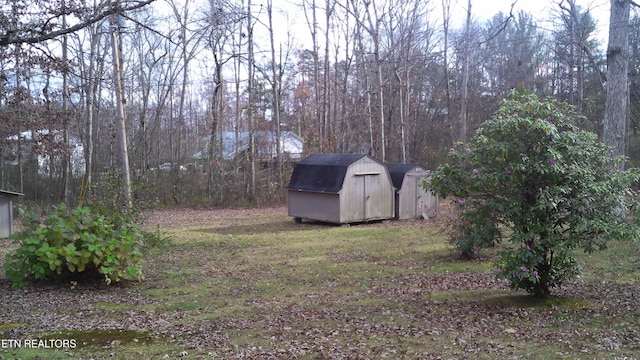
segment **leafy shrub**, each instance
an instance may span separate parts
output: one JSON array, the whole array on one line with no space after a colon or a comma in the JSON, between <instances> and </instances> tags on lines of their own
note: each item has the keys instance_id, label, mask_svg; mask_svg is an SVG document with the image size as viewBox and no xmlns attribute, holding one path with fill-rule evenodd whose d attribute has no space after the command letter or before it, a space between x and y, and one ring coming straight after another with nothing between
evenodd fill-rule
<instances>
[{"instance_id":1,"label":"leafy shrub","mask_svg":"<svg viewBox=\"0 0 640 360\"><path fill-rule=\"evenodd\" d=\"M142 234L135 225L125 222L120 218L116 226L111 218L93 211L88 207L79 207L69 210L65 203L53 208L46 218L42 219L38 214L19 208L24 228L11 236L21 246L13 253L7 254L4 266L6 275L12 282L12 288L17 289L27 284L30 279L40 280L68 276L74 273L83 273L88 276L95 275L103 276L108 284L122 280L141 280L143 276L141 269L142 255L140 248L142 244Z\"/></svg>"},{"instance_id":2,"label":"leafy shrub","mask_svg":"<svg viewBox=\"0 0 640 360\"><path fill-rule=\"evenodd\" d=\"M536 296L548 296L551 288L576 275L580 270L573 253L576 248L589 252L606 248L607 242L613 239L638 239L637 228L623 216L625 210L632 213L636 193L629 188L640 179L637 170L615 171L618 163L625 160L610 158L610 148L599 142L595 134L580 130L573 124L578 117L571 107L553 100L541 101L534 95L518 89L502 102L494 118L485 122L467 144L458 143L449 151L447 164L440 166L424 185L428 189L443 197L455 196L454 205L461 211L462 229L458 244L463 251L470 251L476 247L490 247L506 238L510 242L501 253L496 263L499 277L507 280L512 289L523 289Z\"/></svg>"},{"instance_id":3,"label":"leafy shrub","mask_svg":"<svg viewBox=\"0 0 640 360\"><path fill-rule=\"evenodd\" d=\"M111 219L115 226L117 227L125 223L139 223L141 208L148 204L137 198L132 208L127 205L128 202L124 195L123 189L125 185L122 174L112 170L107 170L100 173L92 184L88 195L86 199L86 204L95 212ZM141 191L137 187L134 191Z\"/></svg>"},{"instance_id":4,"label":"leafy shrub","mask_svg":"<svg viewBox=\"0 0 640 360\"><path fill-rule=\"evenodd\" d=\"M450 244L454 245L459 252L460 259L471 260L477 257L479 251L473 242L467 241L465 239L465 229L467 225L462 217L462 212L460 208L456 203L452 204L447 204L445 201L439 209L438 214L439 232L443 234L446 237Z\"/></svg>"}]
</instances>

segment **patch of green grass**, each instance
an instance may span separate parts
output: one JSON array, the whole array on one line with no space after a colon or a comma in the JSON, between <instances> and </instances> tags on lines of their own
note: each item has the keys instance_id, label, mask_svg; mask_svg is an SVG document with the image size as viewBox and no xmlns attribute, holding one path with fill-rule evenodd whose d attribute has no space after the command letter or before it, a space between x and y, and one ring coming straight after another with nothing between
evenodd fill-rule
<instances>
[{"instance_id":1,"label":"patch of green grass","mask_svg":"<svg viewBox=\"0 0 640 360\"><path fill-rule=\"evenodd\" d=\"M497 296L505 296L511 294L511 293L505 290L501 291L491 290L478 290L456 291L451 291L433 292L428 294L428 299L435 301L451 300L462 301L486 301L493 298Z\"/></svg>"},{"instance_id":2,"label":"patch of green grass","mask_svg":"<svg viewBox=\"0 0 640 360\"><path fill-rule=\"evenodd\" d=\"M195 274L195 270L193 269L178 269L180 270L167 269L166 274L177 281L184 281Z\"/></svg>"},{"instance_id":3,"label":"patch of green grass","mask_svg":"<svg viewBox=\"0 0 640 360\"><path fill-rule=\"evenodd\" d=\"M0 359L47 359L55 360L68 359L73 358L73 352L67 350L59 349L49 349L27 348L20 348L0 349Z\"/></svg>"},{"instance_id":4,"label":"patch of green grass","mask_svg":"<svg viewBox=\"0 0 640 360\"><path fill-rule=\"evenodd\" d=\"M30 324L22 323L7 323L3 324L0 324L0 331L2 331L14 328L27 326Z\"/></svg>"},{"instance_id":5,"label":"patch of green grass","mask_svg":"<svg viewBox=\"0 0 640 360\"><path fill-rule=\"evenodd\" d=\"M139 358L143 355L147 358L161 357L168 354L178 355L180 351L179 347L164 340L162 336L156 335L148 331L120 330L111 330L97 329L95 330L64 330L39 333L28 339L18 339L21 345L10 348L0 349L0 359L62 359L85 358L95 358L98 353L97 358L126 359Z\"/></svg>"},{"instance_id":6,"label":"patch of green grass","mask_svg":"<svg viewBox=\"0 0 640 360\"><path fill-rule=\"evenodd\" d=\"M74 340L77 347L81 347L94 346L98 347L119 345L129 343L138 343L143 344L152 342L158 338L148 331L122 330L112 330L96 329L94 330L65 330L49 333L45 333L41 335L43 339L65 339Z\"/></svg>"},{"instance_id":7,"label":"patch of green grass","mask_svg":"<svg viewBox=\"0 0 640 360\"><path fill-rule=\"evenodd\" d=\"M194 310L201 309L204 305L197 301L181 301L183 302L178 302L170 305L168 308L171 310Z\"/></svg>"},{"instance_id":8,"label":"patch of green grass","mask_svg":"<svg viewBox=\"0 0 640 360\"><path fill-rule=\"evenodd\" d=\"M487 302L501 305L506 307L527 308L544 308L563 309L561 308L577 309L592 306L588 301L572 297L565 297L551 296L547 298L538 298L527 295L517 295L509 294L507 295L493 295L486 299Z\"/></svg>"},{"instance_id":9,"label":"patch of green grass","mask_svg":"<svg viewBox=\"0 0 640 360\"><path fill-rule=\"evenodd\" d=\"M594 252L590 254L580 254L579 257L583 271L584 277L589 280L604 281L610 281L629 284L637 283L640 276L640 243L634 242L611 242L606 250Z\"/></svg>"}]
</instances>

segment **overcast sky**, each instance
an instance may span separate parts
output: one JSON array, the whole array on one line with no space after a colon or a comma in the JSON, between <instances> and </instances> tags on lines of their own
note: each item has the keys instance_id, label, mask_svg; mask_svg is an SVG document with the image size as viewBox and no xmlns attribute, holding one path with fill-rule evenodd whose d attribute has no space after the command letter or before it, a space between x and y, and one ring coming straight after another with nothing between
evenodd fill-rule
<instances>
[{"instance_id":1,"label":"overcast sky","mask_svg":"<svg viewBox=\"0 0 640 360\"><path fill-rule=\"evenodd\" d=\"M515 2L513 12L515 16L520 10L532 14L538 25L543 28L552 29L549 21L559 9L558 3L565 0L471 0L471 10L473 19L482 23L500 12L508 13L513 3ZM299 6L293 5L300 3L304 0L283 0L274 2L274 7L283 6L288 17L281 22L282 26L275 32L285 32L284 24L289 23L289 27L295 29L291 33L294 43L303 44L310 41L309 30ZM609 12L610 0L576 0L576 3L584 9L590 9L592 16L596 19L599 30L598 38L602 41L602 46L606 46L608 35ZM451 0L452 28L461 28L465 23L468 0ZM429 0L433 7L432 16L436 26L442 27L442 0ZM280 38L285 38L284 34L278 34ZM260 3L260 0L252 0L256 3Z\"/></svg>"},{"instance_id":2,"label":"overcast sky","mask_svg":"<svg viewBox=\"0 0 640 360\"><path fill-rule=\"evenodd\" d=\"M550 19L558 13L559 9L559 3L564 2L566 6L566 0L471 0L471 9L473 18L480 21L488 20L496 14L500 12L508 13L511 5L515 3L513 10L514 16L520 11L530 12L537 21L539 27L551 29ZM602 46L606 47L608 39L608 33L610 0L576 0L576 4L584 9L589 9L593 18L595 19L599 30L597 36L601 42ZM452 0L452 13L458 15L459 19L459 24L462 25L465 19L468 0Z\"/></svg>"},{"instance_id":3,"label":"overcast sky","mask_svg":"<svg viewBox=\"0 0 640 360\"><path fill-rule=\"evenodd\" d=\"M516 0L514 8L514 14L521 10L531 13L537 18L544 19L548 18L552 13L558 9L558 4L562 0ZM501 11L508 12L514 0L472 0L472 14L479 19L487 19ZM593 16L608 23L609 7L609 0L577 0L576 3L585 9L591 9ZM466 11L468 0L452 0L452 6L458 9L462 12Z\"/></svg>"},{"instance_id":4,"label":"overcast sky","mask_svg":"<svg viewBox=\"0 0 640 360\"><path fill-rule=\"evenodd\" d=\"M482 24L500 12L508 13L513 2L515 1L513 12L515 16L520 10L532 14L538 26L544 29L553 30L550 19L557 15L559 8L558 3L566 0L471 0L471 10L473 19ZM282 44L287 49L287 43L292 42L294 48L311 48L311 35L300 5L304 0L273 0L274 6L274 19L277 51ZM592 15L597 22L599 31L597 36L602 48L607 47L610 0L576 0L576 3L584 9L590 9ZM266 0L251 0L256 15L260 14L263 25L258 24L256 30L256 36L259 43L258 56L268 56L268 33L264 25L266 21L265 12ZM466 15L468 0L451 0L452 28L459 29L463 27ZM442 0L427 0L432 7L432 25L442 29ZM207 0L188 0L191 7L196 7L206 6ZM164 1L160 0L157 5L167 8ZM325 1L317 1L320 7Z\"/></svg>"}]
</instances>

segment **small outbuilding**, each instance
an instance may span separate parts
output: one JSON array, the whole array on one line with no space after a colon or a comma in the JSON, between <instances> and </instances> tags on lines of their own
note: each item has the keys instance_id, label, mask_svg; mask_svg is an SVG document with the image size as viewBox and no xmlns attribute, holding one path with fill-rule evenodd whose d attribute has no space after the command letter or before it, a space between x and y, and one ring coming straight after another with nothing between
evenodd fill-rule
<instances>
[{"instance_id":1,"label":"small outbuilding","mask_svg":"<svg viewBox=\"0 0 640 360\"><path fill-rule=\"evenodd\" d=\"M395 209L396 219L404 219L427 218L434 216L437 210L438 204L438 197L427 191L420 185L420 182L429 172L416 164L387 164L390 175L392 179L393 185L396 190L395 197Z\"/></svg>"},{"instance_id":2,"label":"small outbuilding","mask_svg":"<svg viewBox=\"0 0 640 360\"><path fill-rule=\"evenodd\" d=\"M296 222L306 219L339 224L370 221L374 220L389 219L394 218L394 190L389 172L385 164L369 155L355 154L316 153L304 159L295 165L288 187L288 214L295 218Z\"/></svg>"},{"instance_id":3,"label":"small outbuilding","mask_svg":"<svg viewBox=\"0 0 640 360\"><path fill-rule=\"evenodd\" d=\"M0 190L0 238L9 238L13 231L13 207L12 203L14 197L23 196L23 194L15 192Z\"/></svg>"}]
</instances>

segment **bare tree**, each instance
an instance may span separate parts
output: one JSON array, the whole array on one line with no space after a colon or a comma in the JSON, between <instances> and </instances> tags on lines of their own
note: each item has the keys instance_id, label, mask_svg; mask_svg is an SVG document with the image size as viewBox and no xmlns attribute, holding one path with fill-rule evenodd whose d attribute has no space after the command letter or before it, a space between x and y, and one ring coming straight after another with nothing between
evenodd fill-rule
<instances>
[{"instance_id":1,"label":"bare tree","mask_svg":"<svg viewBox=\"0 0 640 360\"><path fill-rule=\"evenodd\" d=\"M320 109L323 105L321 101L320 62L319 55L319 44L318 35L319 29L317 17L317 7L316 0L312 0L309 5L308 0L304 0L302 3L303 11L311 36L312 46L311 53L313 57L312 75L313 77L313 95L314 102L313 107L315 122L318 127L319 143L320 151L325 151L324 144L324 139L326 139L326 134L324 134L324 124L325 119L323 117L324 112Z\"/></svg>"},{"instance_id":2,"label":"bare tree","mask_svg":"<svg viewBox=\"0 0 640 360\"><path fill-rule=\"evenodd\" d=\"M451 11L451 0L442 0L443 22L443 65L445 88L445 98L447 111L446 112L446 120L449 125L450 123L452 135L454 134L453 124L451 120L452 108L451 95L451 83L449 65L449 43Z\"/></svg>"},{"instance_id":3,"label":"bare tree","mask_svg":"<svg viewBox=\"0 0 640 360\"><path fill-rule=\"evenodd\" d=\"M607 74L606 91L607 89L603 134L603 142L613 148L613 155L618 156L627 155L629 112L629 94L628 73L629 51L628 40L629 36L630 0L611 0L609 34L609 40L607 50ZM619 170L624 170L626 164L622 163L617 165Z\"/></svg>"},{"instance_id":4,"label":"bare tree","mask_svg":"<svg viewBox=\"0 0 640 360\"><path fill-rule=\"evenodd\" d=\"M238 67L234 69L237 77L236 82L235 118L234 127L236 135L234 146L237 146L240 114L240 94L239 63L241 59L240 55L232 49L231 53L226 53L226 48L231 42L234 32L241 23L243 9L234 9L231 5L219 0L210 0L208 12L206 18L206 37L207 45L213 56L213 73L211 74L212 86L211 105L210 109L211 119L209 126L209 139L207 159L209 160L208 170L207 192L212 200L214 191L214 183L219 167L213 165L218 164L217 159L223 158L223 151L224 143L220 144L219 140L225 141L219 135L219 129L223 122L225 105L224 96L224 83L223 68L230 60L237 60ZM224 184L219 184L220 194Z\"/></svg>"},{"instance_id":5,"label":"bare tree","mask_svg":"<svg viewBox=\"0 0 640 360\"><path fill-rule=\"evenodd\" d=\"M12 25L6 22L0 22L0 47L15 44L34 44L57 38L65 34L70 34L106 19L110 16L142 8L156 0L124 0L116 2L107 1L91 4L81 1L69 1L62 10L54 6L50 6L51 2L47 0L31 0L28 6L20 7L20 13L16 15L20 18L19 25ZM66 16L74 16L78 21L71 27L64 24Z\"/></svg>"},{"instance_id":6,"label":"bare tree","mask_svg":"<svg viewBox=\"0 0 640 360\"><path fill-rule=\"evenodd\" d=\"M382 67L383 62L380 45L381 43L381 17L385 14L393 13L395 11L390 5L388 9L379 10L375 2L370 2L366 1L365 6L366 20L369 25L364 27L371 37L373 42L373 53L375 61L377 88L376 87L379 110L379 120L380 144L381 152L380 156L382 161L386 161L386 142L387 142L385 130L385 110L384 83Z\"/></svg>"},{"instance_id":7,"label":"bare tree","mask_svg":"<svg viewBox=\"0 0 640 360\"><path fill-rule=\"evenodd\" d=\"M92 182L92 175L94 136L93 132L94 122L94 112L95 96L97 83L95 75L97 64L97 51L100 38L99 32L92 26L87 28L88 32L90 46L88 56L89 60L85 68L85 63L83 60L80 70L82 75L80 79L83 79L82 84L85 106L84 116L86 129L84 138L85 148L85 174L81 190L80 203L84 202L91 186Z\"/></svg>"},{"instance_id":8,"label":"bare tree","mask_svg":"<svg viewBox=\"0 0 640 360\"><path fill-rule=\"evenodd\" d=\"M189 25L193 20L193 15L191 12L191 3L187 0L179 3L173 0L169 2L176 22L178 26L177 33L178 42L175 42L178 48L180 59L180 66L181 82L178 94L178 99L177 122L172 126L173 130L170 135L172 172L173 187L172 188L174 201L180 202L182 183L180 173L180 167L183 163L183 154L184 150L183 145L188 137L186 133L188 129L185 116L186 108L186 99L190 92L188 83L191 70L190 64L195 57L197 53L201 51L200 43L205 33L202 31L189 29ZM173 139L174 133L177 133L177 139ZM174 116L171 116L171 122L174 123Z\"/></svg>"},{"instance_id":9,"label":"bare tree","mask_svg":"<svg viewBox=\"0 0 640 360\"><path fill-rule=\"evenodd\" d=\"M63 65L62 74L63 78L62 91L62 108L63 124L62 128L63 136L63 141L68 151L69 148L69 77L68 54L68 34L64 34L62 42L62 59ZM69 203L70 197L69 183L70 181L70 151L67 152L63 158L62 191L62 202ZM66 15L63 14L62 20L62 27L63 29L67 27ZM62 8L64 14L66 9L66 1L63 0L62 4Z\"/></svg>"},{"instance_id":10,"label":"bare tree","mask_svg":"<svg viewBox=\"0 0 640 360\"><path fill-rule=\"evenodd\" d=\"M255 132L256 130L254 112L255 108L254 97L254 69L255 65L254 50L254 28L255 20L253 17L251 7L251 0L247 0L247 21L246 25L247 35L247 68L248 72L247 77L247 96L248 100L247 109L247 114L249 126L249 146L250 174L249 193L251 197L254 197L256 193L256 153Z\"/></svg>"},{"instance_id":11,"label":"bare tree","mask_svg":"<svg viewBox=\"0 0 640 360\"><path fill-rule=\"evenodd\" d=\"M132 185L130 172L126 126L125 103L123 91L123 86L121 57L120 28L117 18L118 14L113 14L110 21L112 36L112 55L113 59L117 114L118 116L117 124L119 136L119 153L121 170L123 178L123 192L125 203L124 205L130 210L133 206Z\"/></svg>"},{"instance_id":12,"label":"bare tree","mask_svg":"<svg viewBox=\"0 0 640 360\"><path fill-rule=\"evenodd\" d=\"M578 5L575 0L563 0L557 3L558 8L557 17L559 23L554 38L554 52L558 70L557 89L557 95L573 104L579 112L583 112L586 100L585 91L587 86L589 73L598 74L599 70L594 54L597 50L597 45L592 39L596 29L596 24L594 19L591 15L590 9L585 9Z\"/></svg>"},{"instance_id":13,"label":"bare tree","mask_svg":"<svg viewBox=\"0 0 640 360\"><path fill-rule=\"evenodd\" d=\"M282 74L282 68L281 59L277 59L274 41L273 8L273 4L272 0L267 0L268 29L269 33L271 60L271 83L272 105L272 119L275 129L276 160L277 178L281 196L284 196L284 182L282 164L281 133L281 98L280 98Z\"/></svg>"},{"instance_id":14,"label":"bare tree","mask_svg":"<svg viewBox=\"0 0 640 360\"><path fill-rule=\"evenodd\" d=\"M462 70L461 91L460 114L458 128L457 140L464 142L466 141L467 127L467 109L469 93L468 85L469 81L469 71L471 55L471 21L472 13L471 11L472 7L471 0L468 0L468 3L466 11L467 15L466 17L464 37L462 41L463 61Z\"/></svg>"}]
</instances>

